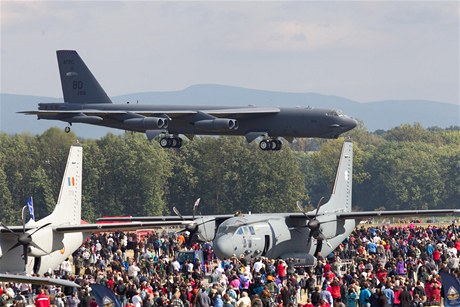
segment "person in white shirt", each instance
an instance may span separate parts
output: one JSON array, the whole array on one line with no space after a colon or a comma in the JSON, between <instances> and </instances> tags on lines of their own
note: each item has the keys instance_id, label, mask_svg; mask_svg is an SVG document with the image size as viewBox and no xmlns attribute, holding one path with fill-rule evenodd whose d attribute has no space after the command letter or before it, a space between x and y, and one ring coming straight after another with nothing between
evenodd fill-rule
<instances>
[{"instance_id":1,"label":"person in white shirt","mask_svg":"<svg viewBox=\"0 0 460 307\"><path fill-rule=\"evenodd\" d=\"M128 268L128 275L130 279L137 280L138 273L141 271L139 267L133 262L132 262Z\"/></svg>"},{"instance_id":2,"label":"person in white shirt","mask_svg":"<svg viewBox=\"0 0 460 307\"><path fill-rule=\"evenodd\" d=\"M136 295L133 296L131 300L132 300L133 305L136 307L141 307L142 305L142 299L140 295L140 289L138 289Z\"/></svg>"},{"instance_id":3,"label":"person in white shirt","mask_svg":"<svg viewBox=\"0 0 460 307\"><path fill-rule=\"evenodd\" d=\"M172 264L174 271L175 271L179 272L180 270L180 264L177 259L177 257L172 263Z\"/></svg>"},{"instance_id":4,"label":"person in white shirt","mask_svg":"<svg viewBox=\"0 0 460 307\"><path fill-rule=\"evenodd\" d=\"M262 268L265 268L265 264L262 262L260 258L257 258L255 264L254 262L253 267L254 273L259 273Z\"/></svg>"},{"instance_id":5,"label":"person in white shirt","mask_svg":"<svg viewBox=\"0 0 460 307\"><path fill-rule=\"evenodd\" d=\"M61 265L61 269L65 274L70 275L72 272L72 266L69 259L71 258L67 258L67 259L63 261Z\"/></svg>"}]
</instances>

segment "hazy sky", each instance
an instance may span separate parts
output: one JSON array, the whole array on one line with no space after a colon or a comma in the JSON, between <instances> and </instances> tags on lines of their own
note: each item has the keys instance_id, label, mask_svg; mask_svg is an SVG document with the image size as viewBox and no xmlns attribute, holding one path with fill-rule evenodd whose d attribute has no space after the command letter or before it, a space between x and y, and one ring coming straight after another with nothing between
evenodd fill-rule
<instances>
[{"instance_id":1,"label":"hazy sky","mask_svg":"<svg viewBox=\"0 0 460 307\"><path fill-rule=\"evenodd\" d=\"M269 2L225 2L79 1L7 1L1 0L1 93L8 93L62 97L55 52L59 49L76 49L110 96L139 92L179 90L195 84L212 83L275 91L312 92L341 96L362 102L389 99L423 99L459 103L459 1L407 1Z\"/></svg>"}]
</instances>

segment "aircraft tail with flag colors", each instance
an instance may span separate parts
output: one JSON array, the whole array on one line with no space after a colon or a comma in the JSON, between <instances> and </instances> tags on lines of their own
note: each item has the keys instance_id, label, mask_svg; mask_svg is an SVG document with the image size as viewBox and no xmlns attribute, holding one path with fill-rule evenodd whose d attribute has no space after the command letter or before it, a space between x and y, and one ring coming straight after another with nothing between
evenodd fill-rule
<instances>
[{"instance_id":1,"label":"aircraft tail with flag colors","mask_svg":"<svg viewBox=\"0 0 460 307\"><path fill-rule=\"evenodd\" d=\"M23 224L19 226L7 226L0 222L0 281L29 282L43 283L43 279L36 279L22 275L18 277L15 273L41 274L55 269L75 251L79 248L84 241L89 237L91 233L97 231L150 229L156 227L171 225L171 222L144 222L100 224L81 224L82 169L83 159L83 148L79 143L71 146L61 185L59 197L54 210L51 214L37 221L31 220L26 224L23 216ZM185 225L191 223L186 221L176 221L174 225ZM59 281L54 280L47 283L64 284ZM33 206L31 197L28 203L29 209Z\"/></svg>"},{"instance_id":2,"label":"aircraft tail with flag colors","mask_svg":"<svg viewBox=\"0 0 460 307\"><path fill-rule=\"evenodd\" d=\"M40 222L45 223L57 223L61 225L70 224L81 224L81 205L82 183L82 174L83 152L82 146L80 144L76 144L71 146L65 171L62 181L59 197L55 208L52 214L42 219Z\"/></svg>"}]
</instances>

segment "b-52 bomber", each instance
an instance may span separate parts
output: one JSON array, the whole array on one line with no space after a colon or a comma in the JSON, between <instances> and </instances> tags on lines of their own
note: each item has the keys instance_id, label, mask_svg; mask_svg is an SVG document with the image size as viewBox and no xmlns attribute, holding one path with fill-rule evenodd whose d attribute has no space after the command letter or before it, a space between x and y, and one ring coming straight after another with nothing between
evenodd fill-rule
<instances>
[{"instance_id":1,"label":"b-52 bomber","mask_svg":"<svg viewBox=\"0 0 460 307\"><path fill-rule=\"evenodd\" d=\"M345 141L343 145L336 175L335 183L329 200L324 204L309 212L305 212L299 207L301 212L285 213L266 213L207 216L182 216L178 213L180 220L191 220L195 222L185 227L197 238L213 242L214 252L220 259L243 255L248 258L263 256L273 258L293 259L296 265L314 265L319 252L325 257L338 246L351 234L355 227L361 220L373 217L397 216L436 215L459 214L460 209L418 210L380 211L372 211L352 212L352 182L353 160L353 145L351 141ZM102 218L98 220L115 221L174 221L174 216L162 217Z\"/></svg>"},{"instance_id":2,"label":"b-52 bomber","mask_svg":"<svg viewBox=\"0 0 460 307\"><path fill-rule=\"evenodd\" d=\"M145 133L149 140L160 135L160 145L164 148L179 148L183 144L180 135L184 135L191 139L196 135L221 135L244 136L249 143L261 137L259 147L263 150L280 150L282 146L281 138L291 141L295 138L313 137L322 138L337 138L343 133L352 129L357 125L356 121L337 110L329 109L263 107L247 106L242 107L228 106L200 106L136 104L113 104L111 100L75 50L57 50L57 56L64 99L64 103L40 103L37 111L27 111L19 112L31 115L37 115L37 119L60 120L69 124L64 130L69 133L72 123L82 123Z\"/></svg>"}]
</instances>

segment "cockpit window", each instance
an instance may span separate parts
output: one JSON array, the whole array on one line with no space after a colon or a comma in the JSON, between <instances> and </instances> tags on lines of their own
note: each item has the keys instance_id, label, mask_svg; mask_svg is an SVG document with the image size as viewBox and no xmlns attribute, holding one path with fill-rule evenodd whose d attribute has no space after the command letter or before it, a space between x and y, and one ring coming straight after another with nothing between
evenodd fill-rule
<instances>
[{"instance_id":1,"label":"cockpit window","mask_svg":"<svg viewBox=\"0 0 460 307\"><path fill-rule=\"evenodd\" d=\"M328 112L325 114L329 116L342 117L344 115L342 111L340 110L333 110Z\"/></svg>"},{"instance_id":2,"label":"cockpit window","mask_svg":"<svg viewBox=\"0 0 460 307\"><path fill-rule=\"evenodd\" d=\"M219 233L231 233L237 230L237 227L236 227L232 225L227 225L229 226L223 226L219 227Z\"/></svg>"},{"instance_id":3,"label":"cockpit window","mask_svg":"<svg viewBox=\"0 0 460 307\"><path fill-rule=\"evenodd\" d=\"M255 235L255 231L253 226L249 226L249 230L251 235Z\"/></svg>"},{"instance_id":4,"label":"cockpit window","mask_svg":"<svg viewBox=\"0 0 460 307\"><path fill-rule=\"evenodd\" d=\"M236 230L235 234L239 235L243 235L243 229L244 228L240 227Z\"/></svg>"}]
</instances>

